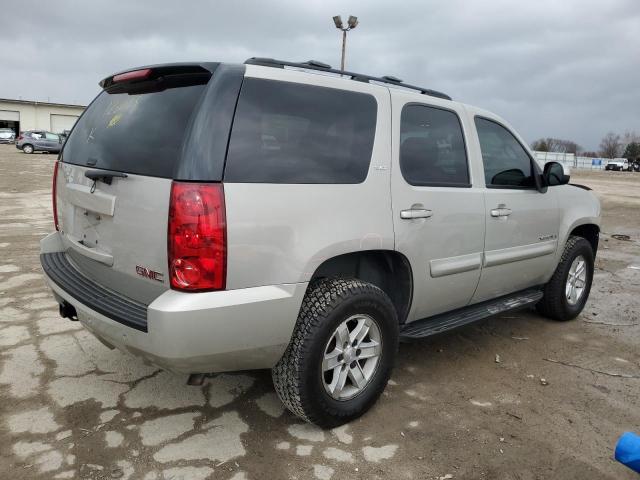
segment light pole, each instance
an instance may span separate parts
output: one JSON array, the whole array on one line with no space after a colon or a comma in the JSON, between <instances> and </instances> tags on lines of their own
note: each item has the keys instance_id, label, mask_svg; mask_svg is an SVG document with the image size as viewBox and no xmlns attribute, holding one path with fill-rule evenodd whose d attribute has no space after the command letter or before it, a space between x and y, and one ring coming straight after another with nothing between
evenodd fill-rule
<instances>
[{"instance_id":1,"label":"light pole","mask_svg":"<svg viewBox=\"0 0 640 480\"><path fill-rule=\"evenodd\" d=\"M343 32L342 41L341 69L344 72L345 62L346 35L348 31L354 29L358 24L358 19L354 16L350 16L347 23L347 27L344 27L342 20L340 15L333 17L334 25Z\"/></svg>"}]
</instances>

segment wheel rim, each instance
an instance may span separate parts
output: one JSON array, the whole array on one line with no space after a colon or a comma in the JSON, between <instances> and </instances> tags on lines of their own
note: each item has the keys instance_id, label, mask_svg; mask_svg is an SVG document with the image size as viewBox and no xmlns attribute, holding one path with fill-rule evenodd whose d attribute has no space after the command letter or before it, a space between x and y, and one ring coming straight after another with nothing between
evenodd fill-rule
<instances>
[{"instance_id":1,"label":"wheel rim","mask_svg":"<svg viewBox=\"0 0 640 480\"><path fill-rule=\"evenodd\" d=\"M587 266L585 258L581 255L575 258L572 263L567 277L565 290L566 298L569 305L576 305L582 298L586 287L587 273Z\"/></svg>"},{"instance_id":2,"label":"wheel rim","mask_svg":"<svg viewBox=\"0 0 640 480\"><path fill-rule=\"evenodd\" d=\"M324 351L321 376L325 390L332 398L342 401L352 399L363 391L374 377L382 352L382 341L379 327L373 318L364 314L358 314L348 318L336 328L326 345Z\"/></svg>"},{"instance_id":3,"label":"wheel rim","mask_svg":"<svg viewBox=\"0 0 640 480\"><path fill-rule=\"evenodd\" d=\"M32 148L30 146L26 146L25 148L24 146L24 149L26 153L30 153L32 152Z\"/></svg>"}]
</instances>

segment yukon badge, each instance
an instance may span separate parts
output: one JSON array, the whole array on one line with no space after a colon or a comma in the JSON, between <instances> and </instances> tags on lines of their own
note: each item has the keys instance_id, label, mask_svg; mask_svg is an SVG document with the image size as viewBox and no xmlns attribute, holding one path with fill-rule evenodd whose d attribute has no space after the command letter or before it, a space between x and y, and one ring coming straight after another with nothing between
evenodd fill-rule
<instances>
[{"instance_id":1,"label":"yukon badge","mask_svg":"<svg viewBox=\"0 0 640 480\"><path fill-rule=\"evenodd\" d=\"M543 235L539 236L539 241L544 241L555 240L557 237L557 235L553 234L549 234L547 235Z\"/></svg>"},{"instance_id":2,"label":"yukon badge","mask_svg":"<svg viewBox=\"0 0 640 480\"><path fill-rule=\"evenodd\" d=\"M160 282L164 282L163 274L138 265L136 265L136 273L141 276Z\"/></svg>"}]
</instances>

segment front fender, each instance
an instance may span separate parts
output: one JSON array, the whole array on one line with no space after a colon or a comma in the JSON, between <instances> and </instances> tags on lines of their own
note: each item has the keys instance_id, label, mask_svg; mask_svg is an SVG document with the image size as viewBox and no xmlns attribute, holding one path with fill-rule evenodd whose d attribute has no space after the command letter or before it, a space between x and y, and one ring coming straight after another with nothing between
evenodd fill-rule
<instances>
[{"instance_id":1,"label":"front fender","mask_svg":"<svg viewBox=\"0 0 640 480\"><path fill-rule=\"evenodd\" d=\"M600 229L601 219L601 208L600 201L594 193L571 185L564 185L550 188L558 189L557 194L560 221L559 230L558 249L556 253L556 260L559 261L564 250L564 247L570 234L578 227L584 225L595 225Z\"/></svg>"}]
</instances>

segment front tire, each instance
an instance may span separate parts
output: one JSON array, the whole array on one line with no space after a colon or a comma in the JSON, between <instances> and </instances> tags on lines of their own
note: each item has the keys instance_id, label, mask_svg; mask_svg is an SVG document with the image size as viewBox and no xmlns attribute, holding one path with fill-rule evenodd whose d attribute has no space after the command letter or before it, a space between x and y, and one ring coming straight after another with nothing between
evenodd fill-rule
<instances>
[{"instance_id":1,"label":"front tire","mask_svg":"<svg viewBox=\"0 0 640 480\"><path fill-rule=\"evenodd\" d=\"M322 279L310 285L305 296L290 343L282 357L272 370L274 386L280 399L291 412L303 419L324 428L332 428L348 422L364 414L376 401L384 389L391 374L398 348L398 322L395 308L386 294L376 286L356 279Z\"/></svg>"},{"instance_id":2,"label":"front tire","mask_svg":"<svg viewBox=\"0 0 640 480\"><path fill-rule=\"evenodd\" d=\"M544 296L537 305L538 311L543 315L554 320L565 321L573 319L581 313L589 296L594 272L594 253L591 245L584 237L570 236L567 242L561 259L551 279L544 287Z\"/></svg>"}]
</instances>

